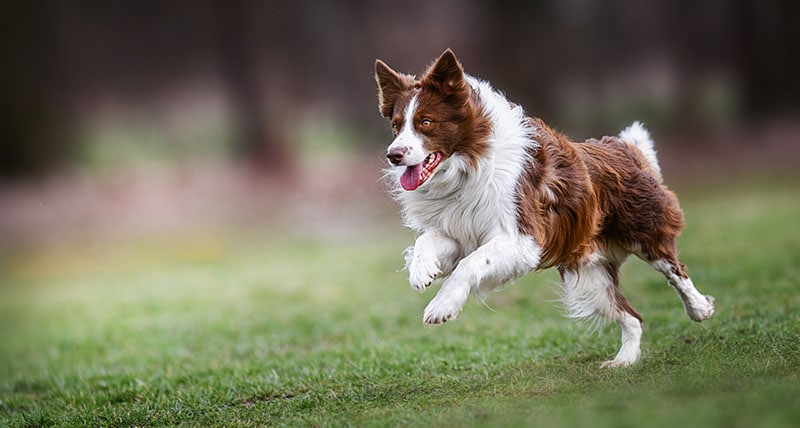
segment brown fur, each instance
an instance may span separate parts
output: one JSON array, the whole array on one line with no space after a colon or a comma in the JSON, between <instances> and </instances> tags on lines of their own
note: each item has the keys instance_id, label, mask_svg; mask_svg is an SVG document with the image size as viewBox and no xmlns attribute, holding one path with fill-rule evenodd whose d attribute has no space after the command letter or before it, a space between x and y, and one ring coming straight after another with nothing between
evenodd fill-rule
<instances>
[{"instance_id":1,"label":"brown fur","mask_svg":"<svg viewBox=\"0 0 800 428\"><path fill-rule=\"evenodd\" d=\"M668 257L675 247L675 241L684 225L684 218L675 195L660 183L641 166L644 162L639 151L615 137L605 137L599 141L591 140L577 146L582 149L584 160L589 168L596 191L601 202L600 209L604 215L601 221L601 228L598 238L603 246L617 245L631 252L637 244L642 255L649 261Z\"/></svg>"},{"instance_id":2,"label":"brown fur","mask_svg":"<svg viewBox=\"0 0 800 428\"><path fill-rule=\"evenodd\" d=\"M633 308L622 292L619 283L619 272L620 264L612 262L607 262L604 266L612 281L612 287L609 292L612 293L612 300L617 308L623 312L626 312L637 318L641 324L643 322L643 318L640 313Z\"/></svg>"},{"instance_id":3,"label":"brown fur","mask_svg":"<svg viewBox=\"0 0 800 428\"><path fill-rule=\"evenodd\" d=\"M525 170L519 185L519 226L522 233L533 236L542 247L541 268L558 266L560 271L578 269L582 259L597 250L607 253L621 253L617 257L624 259L629 253L637 253L648 261L665 260L669 262L674 272L684 278L688 277L675 252L676 240L684 225L684 218L676 196L662 184L639 149L615 137L588 140L583 143L572 143L538 119L530 119L540 146L531 153L532 160ZM609 291L616 307L642 321L642 317L630 304L619 287L619 262L608 262L605 267L614 285Z\"/></svg>"},{"instance_id":4,"label":"brown fur","mask_svg":"<svg viewBox=\"0 0 800 428\"><path fill-rule=\"evenodd\" d=\"M487 138L491 131L491 123L483 111L476 94L464 80L461 65L453 58L445 54L434 64L420 81L419 106L415 116L415 121L420 121L424 118L432 119L432 125L427 127L416 126L423 136L427 150L442 152L445 158L457 153L466 158L472 166L476 166L480 157L489 149Z\"/></svg>"},{"instance_id":5,"label":"brown fur","mask_svg":"<svg viewBox=\"0 0 800 428\"><path fill-rule=\"evenodd\" d=\"M432 152L441 152L444 159L456 153L465 157L472 166L476 166L479 158L489 149L487 138L491 131L491 123L483 111L478 97L464 79L463 68L449 49L436 61L429 68L421 79L395 72L381 61L376 61L376 78L379 90L379 109L384 117L391 119L395 137L404 124L405 118L403 114L414 95L418 95L418 108L413 119L415 129L423 136L425 148ZM431 120L431 124L425 127L420 123L425 119Z\"/></svg>"},{"instance_id":6,"label":"brown fur","mask_svg":"<svg viewBox=\"0 0 800 428\"><path fill-rule=\"evenodd\" d=\"M536 118L533 122L540 146L532 155L533 161L526 169L520 183L520 232L533 236L541 243L543 250L541 267L561 266L572 267L592 251L619 248L627 253L639 252L649 261L673 258L675 240L684 226L683 215L675 195L664 186L643 166L647 163L639 150L616 137L605 137L599 140L591 139L583 143L572 143Z\"/></svg>"},{"instance_id":7,"label":"brown fur","mask_svg":"<svg viewBox=\"0 0 800 428\"><path fill-rule=\"evenodd\" d=\"M398 73L393 70L382 61L377 60L375 66L375 78L380 90L378 94L378 104L381 115L386 118L392 118L395 111L397 111L396 105L398 100L405 99L406 104L410 98L409 94L413 89L415 80L414 76Z\"/></svg>"},{"instance_id":8,"label":"brown fur","mask_svg":"<svg viewBox=\"0 0 800 428\"><path fill-rule=\"evenodd\" d=\"M566 137L552 130L539 119L531 119L540 146L531 153L532 161L525 170L519 184L519 225L521 233L533 236L542 248L540 268L578 264L579 260L593 250L593 239L597 236L599 225L599 202L587 167L577 146L567 141Z\"/></svg>"},{"instance_id":9,"label":"brown fur","mask_svg":"<svg viewBox=\"0 0 800 428\"><path fill-rule=\"evenodd\" d=\"M478 169L476 179L453 183L484 183L474 200L449 193L431 191L419 199L404 199L423 220L413 226L423 231L408 258L411 287L422 291L438 275L451 275L425 310L424 322L438 324L454 318L466 302L468 292L490 290L500 283L534 269L556 267L562 276L565 306L571 317L603 317L617 322L622 330L622 346L614 360L603 363L604 368L630 365L639 358L643 319L623 294L619 282L619 267L631 253L637 255L666 276L679 295L691 320L701 322L714 313L713 297L699 294L677 257L676 241L685 223L676 197L664 184L646 131L638 122L619 134L637 141L624 141L619 137L606 137L573 143L538 119L520 117L521 109L509 102L515 123L509 128L501 128L492 136L492 126L508 127L506 115L493 122L476 91L484 91L484 83L471 88L455 55L449 49L429 67L421 79L395 72L378 60L376 64L380 113L391 120L395 136L405 127L413 126L413 144L397 138L386 154L392 164L403 165L401 149L426 156L425 160L459 155L477 169L496 141L501 167L514 160L523 163L513 196L506 176L493 174L491 167ZM527 236L522 240L509 229L509 197L515 197L518 234ZM459 231L451 228L441 237L436 229L457 211ZM487 244L483 236L471 237L467 234L481 231L484 226L500 228ZM505 265L483 257L499 251L499 246L510 246L503 254ZM498 99L484 98L494 118ZM491 218L495 205L504 215L496 225ZM406 117L408 108L415 96L418 103L413 116ZM406 174L418 169L406 169L399 183L410 191ZM444 261L448 267L433 273L427 265L438 266ZM458 255L460 244L469 249ZM434 216L426 219L428 207ZM466 228L466 239L459 229Z\"/></svg>"}]
</instances>

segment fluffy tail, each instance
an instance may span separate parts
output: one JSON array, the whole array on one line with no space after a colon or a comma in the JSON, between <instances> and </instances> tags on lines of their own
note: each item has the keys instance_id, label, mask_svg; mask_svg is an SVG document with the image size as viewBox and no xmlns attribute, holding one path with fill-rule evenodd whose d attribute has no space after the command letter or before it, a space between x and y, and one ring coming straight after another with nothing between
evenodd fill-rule
<instances>
[{"instance_id":1,"label":"fluffy tail","mask_svg":"<svg viewBox=\"0 0 800 428\"><path fill-rule=\"evenodd\" d=\"M642 153L650 171L659 182L663 182L661 171L653 141L650 134L641 122L637 121L632 124L620 132L619 138L639 149Z\"/></svg>"}]
</instances>

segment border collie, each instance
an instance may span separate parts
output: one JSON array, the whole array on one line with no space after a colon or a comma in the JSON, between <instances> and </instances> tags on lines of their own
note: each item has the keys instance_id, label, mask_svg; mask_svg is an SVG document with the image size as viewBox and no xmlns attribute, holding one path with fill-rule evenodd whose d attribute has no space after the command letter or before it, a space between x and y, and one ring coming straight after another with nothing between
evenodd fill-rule
<instances>
[{"instance_id":1,"label":"border collie","mask_svg":"<svg viewBox=\"0 0 800 428\"><path fill-rule=\"evenodd\" d=\"M396 72L379 59L375 65L379 112L390 121L394 138L386 153L392 167L385 172L394 197L399 201L406 225L418 233L415 243L405 254L410 286L422 292L438 279L444 280L439 291L423 312L425 324L440 324L457 317L472 293L481 295L530 272L555 267L563 282L560 294L569 317L614 320L621 328L621 347L614 359L603 363L603 367L628 366L639 360L643 318L625 298L619 285L619 268L632 253L663 274L678 294L690 319L701 323L714 313L713 297L700 294L677 257L676 240L685 222L675 194L665 187L651 137L641 123L635 122L616 136L573 143L539 119L527 116L522 107L512 102L486 82L466 74L453 52L448 49L431 65L421 78Z\"/></svg>"}]
</instances>

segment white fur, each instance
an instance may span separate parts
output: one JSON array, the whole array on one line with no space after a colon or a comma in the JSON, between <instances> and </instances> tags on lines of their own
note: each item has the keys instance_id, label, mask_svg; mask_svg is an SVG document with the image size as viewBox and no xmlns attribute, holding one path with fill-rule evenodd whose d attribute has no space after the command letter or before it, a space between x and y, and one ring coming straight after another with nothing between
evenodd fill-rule
<instances>
[{"instance_id":1,"label":"white fur","mask_svg":"<svg viewBox=\"0 0 800 428\"><path fill-rule=\"evenodd\" d=\"M418 106L417 94L411 100L404 113L404 123L403 127L397 136L388 148L389 151L396 148L402 149L404 153L404 157L400 165L417 165L424 161L428 154L424 149L422 137L417 133L413 124L413 119Z\"/></svg>"},{"instance_id":2,"label":"white fur","mask_svg":"<svg viewBox=\"0 0 800 428\"><path fill-rule=\"evenodd\" d=\"M658 260L652 263L653 268L665 275L670 285L675 289L682 301L687 315L694 321L701 322L711 317L714 312L714 298L700 293L695 287L690 278L683 278L674 272L670 263L664 260Z\"/></svg>"},{"instance_id":3,"label":"white fur","mask_svg":"<svg viewBox=\"0 0 800 428\"><path fill-rule=\"evenodd\" d=\"M578 271L568 270L564 271L563 278L563 286L561 298L568 316L572 318L587 319L600 322L606 319L616 320L616 309L609 290L613 285L612 280L604 266L597 262L590 261L581 265Z\"/></svg>"},{"instance_id":4,"label":"white fur","mask_svg":"<svg viewBox=\"0 0 800 428\"><path fill-rule=\"evenodd\" d=\"M540 250L531 237L498 235L459 261L449 278L444 283L436 296L425 309L423 319L426 324L438 324L455 318L466 303L469 294L474 293L484 294L513 279L526 274L535 268L539 261Z\"/></svg>"},{"instance_id":5,"label":"white fur","mask_svg":"<svg viewBox=\"0 0 800 428\"><path fill-rule=\"evenodd\" d=\"M618 367L631 365L640 358L640 344L642 333L642 327L639 320L616 306L613 295L614 282L604 264L610 259L605 254L593 253L583 262L577 270L566 270L563 274L563 281L562 300L568 315L573 318L589 319L597 325L606 320L613 320L621 327L621 347L616 356L613 360L604 362L600 367Z\"/></svg>"},{"instance_id":6,"label":"white fur","mask_svg":"<svg viewBox=\"0 0 800 428\"><path fill-rule=\"evenodd\" d=\"M439 275L449 275L455 267L460 255L460 247L456 241L434 230L418 237L413 247L409 247L406 251L406 267L409 272L409 281L412 288L418 291L424 291Z\"/></svg>"},{"instance_id":7,"label":"white fur","mask_svg":"<svg viewBox=\"0 0 800 428\"><path fill-rule=\"evenodd\" d=\"M619 138L635 146L644 154L645 158L653 171L657 176L659 182L663 181L661 172L654 143L649 132L640 121L636 121L619 133Z\"/></svg>"},{"instance_id":8,"label":"white fur","mask_svg":"<svg viewBox=\"0 0 800 428\"><path fill-rule=\"evenodd\" d=\"M488 153L479 160L477 168L473 169L464 158L457 154L443 161L430 179L416 190L411 192L404 191L398 186L402 168L393 168L388 171L387 176L394 187L393 193L401 204L406 225L420 233L435 229L459 242L465 255L472 251L489 238L500 233L517 234L517 215L516 190L519 177L528 160L527 149L537 144L532 137L533 130L529 127L523 109L519 106L511 104L501 95L493 90L489 84L467 76L468 81L479 94L492 123L492 133L489 138L490 148ZM430 153L423 153L423 159Z\"/></svg>"},{"instance_id":9,"label":"white fur","mask_svg":"<svg viewBox=\"0 0 800 428\"><path fill-rule=\"evenodd\" d=\"M405 258L411 287L422 292L437 279L445 279L440 290L424 311L423 321L428 324L438 324L455 318L465 305L470 294L482 294L537 268L540 262L541 248L532 237L520 234L518 226L518 181L526 165L530 164L529 150L538 146L536 132L520 106L511 103L484 81L466 75L467 82L477 94L492 125L488 151L473 165L457 153L443 160L430 178L414 191L404 191L399 183L404 167L386 169L386 175L394 196L401 205L405 224L419 234L414 246L406 249ZM605 253L593 253L574 271L564 270L563 300L569 316L594 319L603 318L615 321L622 329L622 346L614 359L603 363L604 367L628 366L639 359L642 326L638 318L618 308L614 300L613 279L604 265L608 261L621 263L628 254L617 254L611 249ZM713 314L713 299L698 292L689 279L675 275L666 261L658 261L652 265L665 274L682 299L690 317L699 322ZM402 147L405 151L404 165L420 164L430 153L425 150L422 137L414 131L413 120L418 100L415 95L404 113L405 125L389 149ZM660 171L652 139L639 121L620 132L620 138L639 149L660 181Z\"/></svg>"},{"instance_id":10,"label":"white fur","mask_svg":"<svg viewBox=\"0 0 800 428\"><path fill-rule=\"evenodd\" d=\"M406 225L420 233L414 248L407 251L406 259L412 288L421 290L428 286L435 277L450 274L435 297L425 310L424 321L428 323L439 323L455 318L465 304L470 293L484 293L508 281L532 271L538 266L541 250L533 238L519 234L516 190L519 177L528 161L528 149L537 144L522 108L509 102L486 82L467 76L467 81L477 93L492 124L488 153L480 158L476 167L471 166L466 159L457 154L443 161L430 179L413 192L403 191L398 185L403 168L394 168L387 171L387 176L394 187L393 193L401 205ZM408 119L401 135L407 132ZM422 152L422 160L429 154Z\"/></svg>"},{"instance_id":11,"label":"white fur","mask_svg":"<svg viewBox=\"0 0 800 428\"><path fill-rule=\"evenodd\" d=\"M640 345L642 333L642 326L640 321L631 315L623 312L620 318L617 322L621 329L622 344L620 349L614 359L601 364L601 367L621 367L628 366L636 362L639 358L641 353L640 349Z\"/></svg>"}]
</instances>

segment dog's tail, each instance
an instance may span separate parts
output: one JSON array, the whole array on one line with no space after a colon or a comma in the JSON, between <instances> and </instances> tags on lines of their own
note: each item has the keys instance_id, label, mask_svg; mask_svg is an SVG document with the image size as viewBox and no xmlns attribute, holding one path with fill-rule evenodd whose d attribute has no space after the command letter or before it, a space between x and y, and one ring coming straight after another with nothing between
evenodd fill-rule
<instances>
[{"instance_id":1,"label":"dog's tail","mask_svg":"<svg viewBox=\"0 0 800 428\"><path fill-rule=\"evenodd\" d=\"M650 134L641 122L637 121L632 124L620 132L619 138L637 148L642 154L646 163L645 167L659 182L663 182L661 171L653 141Z\"/></svg>"}]
</instances>

